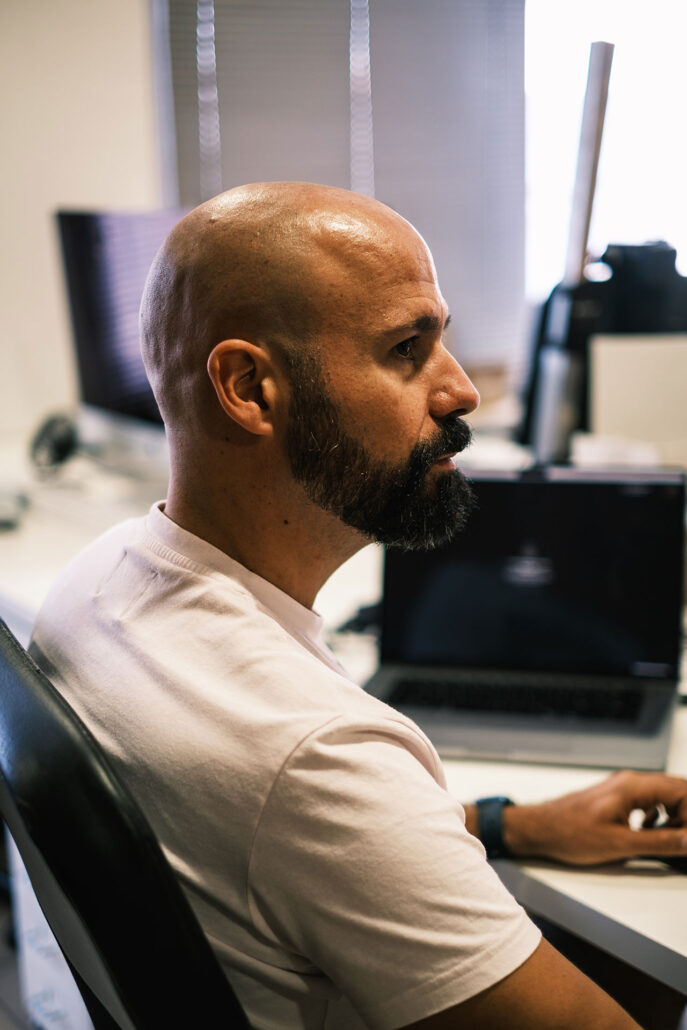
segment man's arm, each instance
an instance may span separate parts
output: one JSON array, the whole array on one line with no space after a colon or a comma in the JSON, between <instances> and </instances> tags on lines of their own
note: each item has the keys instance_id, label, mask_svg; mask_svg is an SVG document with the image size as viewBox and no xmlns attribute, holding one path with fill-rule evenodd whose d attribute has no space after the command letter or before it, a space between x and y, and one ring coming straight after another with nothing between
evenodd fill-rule
<instances>
[{"instance_id":1,"label":"man's arm","mask_svg":"<svg viewBox=\"0 0 687 1030\"><path fill-rule=\"evenodd\" d=\"M541 804L508 806L503 809L503 840L514 856L551 858L572 865L591 865L621 860L641 855L687 857L687 780L658 773L642 773L622 771L591 787ZM465 808L467 830L478 837L476 806L469 805ZM637 810L644 811L643 828L633 829L630 825L630 813ZM661 808L665 810L666 822L659 828L653 828Z\"/></svg>"},{"instance_id":2,"label":"man's arm","mask_svg":"<svg viewBox=\"0 0 687 1030\"><path fill-rule=\"evenodd\" d=\"M503 810L503 840L515 856L544 857L575 865L591 865L626 859L638 855L687 856L687 780L662 774L622 771L591 787L540 804L507 806ZM588 1026L600 1030L638 1030L638 1024L610 997L543 939L531 957L509 976L465 1002L403 1028L407 1030L455 1030L463 1025L480 1030L565 1030ZM476 805L465 806L467 830L479 837ZM630 827L630 813L639 810L644 813L640 829ZM659 813L663 814L662 826L654 829Z\"/></svg>"},{"instance_id":3,"label":"man's arm","mask_svg":"<svg viewBox=\"0 0 687 1030\"><path fill-rule=\"evenodd\" d=\"M493 986L460 1004L407 1026L402 1030L455 1030L468 1026L473 1030L536 1030L579 1030L584 1027L600 1030L640 1030L639 1025L612 999L543 939L530 958L511 974Z\"/></svg>"},{"instance_id":4,"label":"man's arm","mask_svg":"<svg viewBox=\"0 0 687 1030\"><path fill-rule=\"evenodd\" d=\"M542 804L505 807L503 811L503 840L514 855L548 857L571 864L586 865L608 862L643 854L672 856L687 855L687 780L662 774L619 772L591 787ZM465 1026L480 1030L577 1030L581 1027L592 1027L596 1030L639 1030L639 1025L608 995L543 939L533 954L509 976L462 1003L407 1026L402 1030L453 1030ZM465 822L469 831L478 837L477 806L467 805ZM642 829L630 827L630 813L638 809L644 812ZM660 809L665 809L666 822L662 828L653 829Z\"/></svg>"}]
</instances>

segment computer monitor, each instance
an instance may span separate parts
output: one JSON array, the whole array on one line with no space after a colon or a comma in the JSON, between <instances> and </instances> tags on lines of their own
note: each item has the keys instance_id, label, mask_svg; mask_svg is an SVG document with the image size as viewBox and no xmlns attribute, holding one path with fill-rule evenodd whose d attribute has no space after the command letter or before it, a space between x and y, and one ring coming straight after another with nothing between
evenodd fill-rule
<instances>
[{"instance_id":1,"label":"computer monitor","mask_svg":"<svg viewBox=\"0 0 687 1030\"><path fill-rule=\"evenodd\" d=\"M148 271L156 253L167 234L183 215L182 210L170 209L135 213L109 212L59 211L56 216L72 325L81 406L79 414L79 439L106 463L121 466L123 471L145 471L138 466L157 461L156 452L165 447L162 422L140 355L138 319L140 301Z\"/></svg>"}]
</instances>

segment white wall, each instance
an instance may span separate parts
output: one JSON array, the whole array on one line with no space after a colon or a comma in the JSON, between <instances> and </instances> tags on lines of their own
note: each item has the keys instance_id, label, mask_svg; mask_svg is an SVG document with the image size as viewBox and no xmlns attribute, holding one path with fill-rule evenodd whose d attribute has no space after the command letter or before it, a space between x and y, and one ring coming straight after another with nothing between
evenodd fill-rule
<instances>
[{"instance_id":1,"label":"white wall","mask_svg":"<svg viewBox=\"0 0 687 1030\"><path fill-rule=\"evenodd\" d=\"M0 3L0 272L0 439L29 435L47 413L66 409L75 403L76 391L70 335L53 215L57 207L133 209L157 207L161 204L156 136L148 0L24 0Z\"/></svg>"}]
</instances>

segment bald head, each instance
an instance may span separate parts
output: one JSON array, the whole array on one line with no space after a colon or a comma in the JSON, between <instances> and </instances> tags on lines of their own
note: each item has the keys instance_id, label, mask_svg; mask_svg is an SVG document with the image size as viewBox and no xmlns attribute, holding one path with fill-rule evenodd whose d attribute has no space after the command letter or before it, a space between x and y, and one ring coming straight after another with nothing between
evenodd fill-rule
<instances>
[{"instance_id":1,"label":"bald head","mask_svg":"<svg viewBox=\"0 0 687 1030\"><path fill-rule=\"evenodd\" d=\"M237 337L270 349L285 358L316 341L320 332L345 307L348 293L362 289L366 281L390 274L390 258L404 236L419 239L413 228L391 209L367 197L333 187L301 183L265 183L233 188L195 209L174 228L155 259L148 278L141 309L142 352L148 375L168 430L181 431L207 430L221 416L206 369L207 357L219 341Z\"/></svg>"}]
</instances>

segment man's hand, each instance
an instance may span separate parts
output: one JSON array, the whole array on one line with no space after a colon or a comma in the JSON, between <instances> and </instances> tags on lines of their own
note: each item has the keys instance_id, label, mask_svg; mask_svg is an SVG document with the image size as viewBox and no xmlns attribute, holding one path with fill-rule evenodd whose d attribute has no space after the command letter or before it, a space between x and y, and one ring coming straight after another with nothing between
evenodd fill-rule
<instances>
[{"instance_id":1,"label":"man's hand","mask_svg":"<svg viewBox=\"0 0 687 1030\"><path fill-rule=\"evenodd\" d=\"M617 861L642 855L687 857L687 780L662 774L622 771L589 788L540 804L504 808L504 841L515 855L550 858L573 865L590 865ZM630 814L638 809L642 812L639 830L630 827ZM666 817L659 828L653 828L664 809Z\"/></svg>"}]
</instances>

